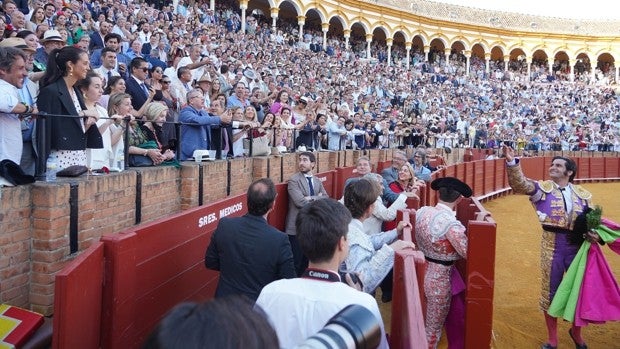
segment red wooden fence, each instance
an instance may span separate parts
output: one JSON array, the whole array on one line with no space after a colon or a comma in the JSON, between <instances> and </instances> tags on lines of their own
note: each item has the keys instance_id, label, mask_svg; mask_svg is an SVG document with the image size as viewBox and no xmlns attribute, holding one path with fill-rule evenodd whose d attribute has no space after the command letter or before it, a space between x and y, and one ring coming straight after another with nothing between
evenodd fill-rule
<instances>
[{"instance_id":1,"label":"red wooden fence","mask_svg":"<svg viewBox=\"0 0 620 349\"><path fill-rule=\"evenodd\" d=\"M204 268L204 253L219 219L225 216L238 216L247 213L245 193L206 206L193 209L150 223L133 227L125 231L102 238L103 246L96 244L65 267L56 277L54 333L54 347L107 348L138 348L157 322L177 303L185 301L200 301L213 297L219 274ZM461 270L467 277L466 348L489 347L491 337L495 224L476 200L459 209L459 219L467 225L470 239L469 258ZM413 342L421 338L419 333L423 320L417 305L415 288L420 288L420 254L408 253L397 256L395 271L399 273L395 283L393 311L397 310L392 323L392 343L403 343L402 348L418 347ZM474 188L475 195L482 197L508 191L504 163L501 159L469 162L451 166L433 174L433 178L440 176L457 176ZM578 158L579 172L578 179L589 180L620 179L620 161L616 158ZM334 197L341 197L345 180L353 175L353 166L324 173L326 190ZM551 158L525 158L521 161L525 174L531 178L545 178ZM277 188L278 196L270 222L282 230L287 204L286 184L279 184ZM427 187L421 197L421 205L435 205L436 193ZM404 304L403 310L396 304Z\"/></svg>"}]
</instances>

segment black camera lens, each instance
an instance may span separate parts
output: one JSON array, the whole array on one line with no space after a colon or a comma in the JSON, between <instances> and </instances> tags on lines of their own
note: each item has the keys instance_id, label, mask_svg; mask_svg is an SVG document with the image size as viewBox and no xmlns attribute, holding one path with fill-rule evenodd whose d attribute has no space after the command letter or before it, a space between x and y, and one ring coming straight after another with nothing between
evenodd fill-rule
<instances>
[{"instance_id":1,"label":"black camera lens","mask_svg":"<svg viewBox=\"0 0 620 349\"><path fill-rule=\"evenodd\" d=\"M296 349L373 349L378 347L381 341L381 331L379 321L370 310L360 305L349 305L331 318L323 329L307 339Z\"/></svg>"}]
</instances>

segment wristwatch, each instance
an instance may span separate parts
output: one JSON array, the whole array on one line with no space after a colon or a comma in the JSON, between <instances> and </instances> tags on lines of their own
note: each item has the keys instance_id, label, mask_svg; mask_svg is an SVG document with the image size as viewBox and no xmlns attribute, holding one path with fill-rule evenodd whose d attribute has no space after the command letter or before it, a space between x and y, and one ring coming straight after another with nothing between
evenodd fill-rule
<instances>
[{"instance_id":1,"label":"wristwatch","mask_svg":"<svg viewBox=\"0 0 620 349\"><path fill-rule=\"evenodd\" d=\"M23 113L31 113L33 109L32 107L27 104L23 102L21 103L26 109L27 110Z\"/></svg>"}]
</instances>

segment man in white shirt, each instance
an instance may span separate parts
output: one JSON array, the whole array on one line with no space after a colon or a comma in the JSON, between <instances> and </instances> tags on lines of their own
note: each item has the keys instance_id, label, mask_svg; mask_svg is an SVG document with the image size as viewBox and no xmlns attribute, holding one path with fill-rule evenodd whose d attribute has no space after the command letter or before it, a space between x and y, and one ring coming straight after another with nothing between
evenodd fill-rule
<instances>
[{"instance_id":1,"label":"man in white shirt","mask_svg":"<svg viewBox=\"0 0 620 349\"><path fill-rule=\"evenodd\" d=\"M116 69L117 54L115 50L109 47L106 47L101 50L102 64L99 68L93 70L100 75L104 79L105 83L104 85L107 86L112 76L121 76Z\"/></svg>"},{"instance_id":2,"label":"man in white shirt","mask_svg":"<svg viewBox=\"0 0 620 349\"><path fill-rule=\"evenodd\" d=\"M22 50L12 47L0 47L0 94L4 97L0 99L0 160L8 159L18 164L20 163L23 149L20 114L33 111L33 107L21 102L19 97L18 90L22 88L24 81L28 74L26 68L27 56Z\"/></svg>"},{"instance_id":3,"label":"man in white shirt","mask_svg":"<svg viewBox=\"0 0 620 349\"><path fill-rule=\"evenodd\" d=\"M311 202L300 210L296 222L297 237L302 250L309 260L309 267L301 278L275 281L264 287L255 303L264 310L279 337L280 348L293 348L322 329L329 319L347 306L353 304L362 305L374 314L381 327L380 349L388 348L383 322L376 302L372 296L361 292L341 282L338 268L348 255L347 227L352 217L345 207L333 199L324 199ZM362 288L355 284L347 274L347 283Z\"/></svg>"},{"instance_id":4,"label":"man in white shirt","mask_svg":"<svg viewBox=\"0 0 620 349\"><path fill-rule=\"evenodd\" d=\"M204 66L210 63L210 59L206 58L201 60L202 49L200 45L196 44L188 48L189 56L181 58L177 65L177 69L182 67L186 67L190 69L192 73L192 80L197 81L205 73Z\"/></svg>"}]
</instances>

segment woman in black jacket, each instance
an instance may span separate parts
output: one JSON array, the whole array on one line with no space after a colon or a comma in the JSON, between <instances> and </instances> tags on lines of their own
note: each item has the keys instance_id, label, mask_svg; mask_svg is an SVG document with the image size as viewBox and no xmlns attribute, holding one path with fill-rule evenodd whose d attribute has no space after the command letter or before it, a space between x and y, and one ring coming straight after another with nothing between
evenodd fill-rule
<instances>
[{"instance_id":1,"label":"woman in black jacket","mask_svg":"<svg viewBox=\"0 0 620 349\"><path fill-rule=\"evenodd\" d=\"M53 50L49 56L46 73L40 82L41 87L37 102L38 110L43 113L53 114L37 121L37 136L39 141L45 144L44 154L38 154L46 160L51 153L58 158L58 170L74 165L87 165L85 148L103 148L102 137L96 125L98 114L95 109L90 110L85 107L81 91L75 85L78 80L84 79L90 69L88 54L79 48L69 46Z\"/></svg>"}]
</instances>

